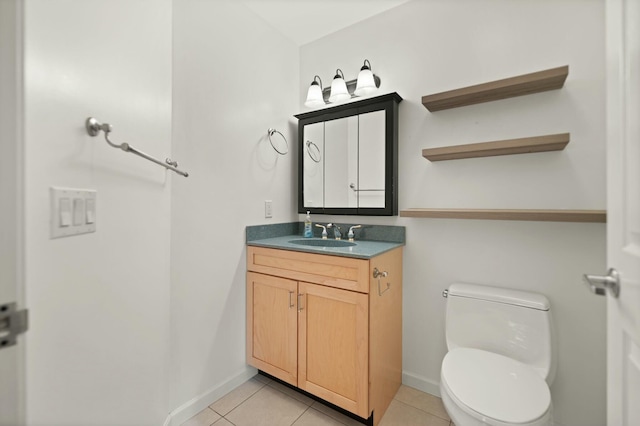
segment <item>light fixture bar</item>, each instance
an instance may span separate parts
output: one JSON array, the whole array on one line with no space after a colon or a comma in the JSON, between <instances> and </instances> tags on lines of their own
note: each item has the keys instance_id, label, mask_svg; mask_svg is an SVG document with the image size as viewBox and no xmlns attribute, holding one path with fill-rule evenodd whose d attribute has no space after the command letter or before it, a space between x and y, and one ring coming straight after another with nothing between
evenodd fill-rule
<instances>
[{"instance_id":1,"label":"light fixture bar","mask_svg":"<svg viewBox=\"0 0 640 426\"><path fill-rule=\"evenodd\" d=\"M355 97L354 93L357 83L357 78L352 80L346 81L347 89L352 98ZM329 104L329 99L331 90L330 86L322 89L322 94L325 102ZM376 87L379 88L380 86L381 80L378 76L374 74L373 76Z\"/></svg>"}]
</instances>

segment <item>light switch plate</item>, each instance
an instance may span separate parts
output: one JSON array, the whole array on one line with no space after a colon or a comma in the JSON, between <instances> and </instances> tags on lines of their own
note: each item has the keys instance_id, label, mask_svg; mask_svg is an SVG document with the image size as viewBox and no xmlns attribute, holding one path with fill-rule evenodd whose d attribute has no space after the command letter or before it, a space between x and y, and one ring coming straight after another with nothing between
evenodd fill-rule
<instances>
[{"instance_id":1,"label":"light switch plate","mask_svg":"<svg viewBox=\"0 0 640 426\"><path fill-rule=\"evenodd\" d=\"M88 189L76 189L72 188L50 187L50 194L51 205L50 210L50 239L96 232L96 199L97 191ZM91 220L87 220L87 207L91 209Z\"/></svg>"}]
</instances>

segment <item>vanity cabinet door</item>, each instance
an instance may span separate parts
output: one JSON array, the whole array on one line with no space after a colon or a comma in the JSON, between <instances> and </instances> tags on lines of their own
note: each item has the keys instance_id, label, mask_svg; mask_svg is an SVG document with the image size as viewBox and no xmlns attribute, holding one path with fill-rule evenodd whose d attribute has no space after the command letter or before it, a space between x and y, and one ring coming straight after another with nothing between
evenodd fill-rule
<instances>
[{"instance_id":1,"label":"vanity cabinet door","mask_svg":"<svg viewBox=\"0 0 640 426\"><path fill-rule=\"evenodd\" d=\"M299 282L298 286L301 304L298 308L298 387L364 418L368 418L370 414L368 408L368 383L369 373L368 358L369 342L368 315L368 295L304 282Z\"/></svg>"},{"instance_id":2,"label":"vanity cabinet door","mask_svg":"<svg viewBox=\"0 0 640 426\"><path fill-rule=\"evenodd\" d=\"M292 385L297 386L297 281L251 272L247 272L247 363Z\"/></svg>"}]
</instances>

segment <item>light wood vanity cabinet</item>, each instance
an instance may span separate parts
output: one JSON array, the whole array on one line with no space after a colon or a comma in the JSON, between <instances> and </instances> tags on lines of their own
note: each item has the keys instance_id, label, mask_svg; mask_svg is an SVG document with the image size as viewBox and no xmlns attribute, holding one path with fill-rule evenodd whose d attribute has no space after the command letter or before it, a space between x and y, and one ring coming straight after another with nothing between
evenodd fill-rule
<instances>
[{"instance_id":1,"label":"light wood vanity cabinet","mask_svg":"<svg viewBox=\"0 0 640 426\"><path fill-rule=\"evenodd\" d=\"M275 377L366 419L373 415L374 425L377 425L401 384L402 352L402 247L392 250L370 259L360 259L249 246L247 251L247 360L249 364ZM387 277L373 278L374 268L381 272L387 272Z\"/></svg>"}]
</instances>

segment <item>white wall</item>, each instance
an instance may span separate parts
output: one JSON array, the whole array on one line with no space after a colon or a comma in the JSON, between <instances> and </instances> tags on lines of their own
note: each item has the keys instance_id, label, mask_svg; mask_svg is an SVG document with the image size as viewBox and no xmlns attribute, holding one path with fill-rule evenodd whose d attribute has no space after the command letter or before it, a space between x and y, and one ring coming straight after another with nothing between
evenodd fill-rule
<instances>
[{"instance_id":1,"label":"white wall","mask_svg":"<svg viewBox=\"0 0 640 426\"><path fill-rule=\"evenodd\" d=\"M397 91L405 100L400 104L399 149L399 209L418 207L605 209L604 10L602 1L474 0L415 0L300 48L300 86L299 109L304 111L303 98L315 73L328 80L338 66L349 80L354 78L366 57L382 80L381 93ZM404 382L437 395L441 361L446 351L444 336L445 302L440 293L452 282L467 281L537 291L550 297L558 336L558 372L552 390L556 421L563 425L601 425L605 423L605 300L591 295L581 282L581 273L605 270L605 225L593 224L392 218L341 218L316 216L315 220L406 225L407 231L404 264ZM420 104L423 95L569 64L569 79L561 90L432 113ZM558 133L571 132L571 141L565 151L430 163L420 155L423 148Z\"/></svg>"},{"instance_id":2,"label":"white wall","mask_svg":"<svg viewBox=\"0 0 640 426\"><path fill-rule=\"evenodd\" d=\"M30 0L25 2L25 74L26 286L27 303L31 313L27 345L27 419L30 425L155 425L163 424L169 410L167 387L169 345L170 179L182 179L147 161L108 146L102 137L90 138L83 127L85 119L92 115L115 126L111 137L117 142L126 141L151 155L171 155L171 0L93 0ZM49 240L49 186L97 189L97 231L93 234Z\"/></svg>"},{"instance_id":3,"label":"white wall","mask_svg":"<svg viewBox=\"0 0 640 426\"><path fill-rule=\"evenodd\" d=\"M225 393L255 371L247 367L245 360L245 226L263 223L278 223L296 220L296 121L293 114L298 112L298 48L239 2L230 0L218 1L191 0L174 2L174 114L173 141L175 155L190 172L189 179L173 180L171 239L171 338L172 356L170 389L174 424L178 424ZM275 128L287 136L290 152L282 157L274 151L266 137L268 128ZM264 219L264 200L273 200L273 219Z\"/></svg>"}]
</instances>

